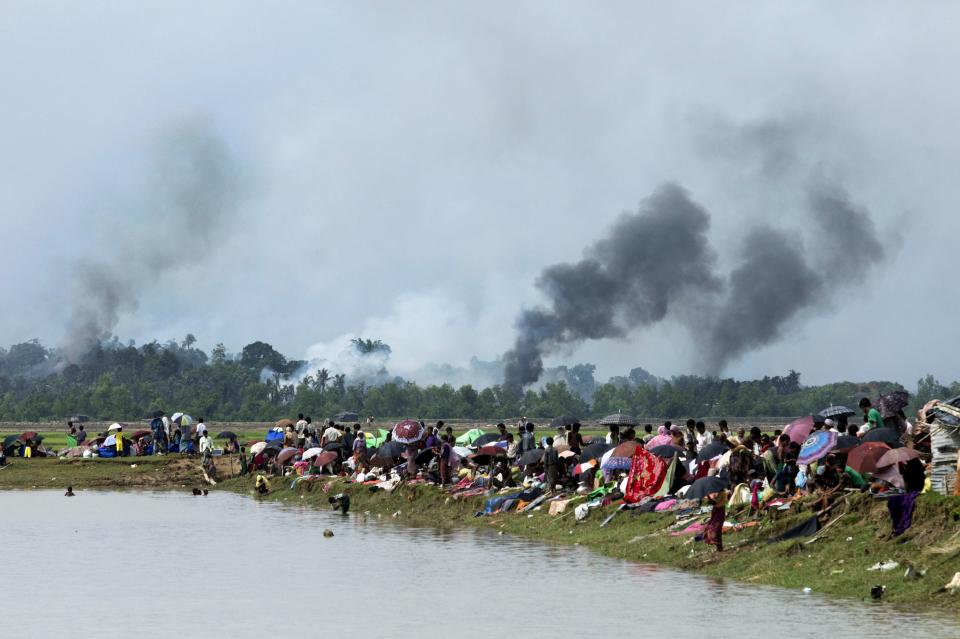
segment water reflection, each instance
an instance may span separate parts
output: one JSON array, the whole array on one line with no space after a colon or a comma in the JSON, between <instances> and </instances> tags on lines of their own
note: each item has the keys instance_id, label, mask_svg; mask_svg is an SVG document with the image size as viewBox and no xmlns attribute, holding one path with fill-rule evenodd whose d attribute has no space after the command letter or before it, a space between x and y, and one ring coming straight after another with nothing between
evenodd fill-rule
<instances>
[{"instance_id":1,"label":"water reflection","mask_svg":"<svg viewBox=\"0 0 960 639\"><path fill-rule=\"evenodd\" d=\"M262 503L240 496L217 493L205 498L179 493L85 493L67 500L58 492L0 492L0 547L30 549L4 556L6 609L28 604L43 613L18 617L16 637L127 637L134 630L141 637L200 636L258 637L297 629L304 621L322 622L323 635L350 634L365 637L431 637L438 624L447 624L456 639L505 635L530 638L582 635L610 636L628 635L724 638L761 635L804 636L815 634L852 637L960 637L960 628L953 621L930 615L904 614L889 607L838 602L793 591L750 586L609 559L577 547L536 544L486 530L406 527L386 518L341 515L300 506ZM79 617L72 601L105 613ZM322 530L332 527L336 537L323 538ZM492 611L477 625L478 611ZM109 611L126 611L119 622Z\"/></svg>"}]
</instances>

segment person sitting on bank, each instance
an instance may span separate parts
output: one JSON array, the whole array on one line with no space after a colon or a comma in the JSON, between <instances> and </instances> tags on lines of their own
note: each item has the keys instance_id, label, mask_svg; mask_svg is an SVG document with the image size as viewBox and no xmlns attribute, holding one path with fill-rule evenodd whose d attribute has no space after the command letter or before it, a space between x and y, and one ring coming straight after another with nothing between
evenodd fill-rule
<instances>
[{"instance_id":1,"label":"person sitting on bank","mask_svg":"<svg viewBox=\"0 0 960 639\"><path fill-rule=\"evenodd\" d=\"M262 474L258 474L255 483L255 489L257 493L261 495L267 495L270 491L270 485L268 479Z\"/></svg>"}]
</instances>

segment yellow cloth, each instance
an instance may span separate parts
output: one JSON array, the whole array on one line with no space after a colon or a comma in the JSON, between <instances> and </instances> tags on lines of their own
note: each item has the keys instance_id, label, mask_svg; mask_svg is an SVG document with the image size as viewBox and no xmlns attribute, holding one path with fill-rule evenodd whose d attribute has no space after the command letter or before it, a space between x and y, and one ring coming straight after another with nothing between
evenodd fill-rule
<instances>
[{"instance_id":1,"label":"yellow cloth","mask_svg":"<svg viewBox=\"0 0 960 639\"><path fill-rule=\"evenodd\" d=\"M123 449L123 440L121 432L117 432L115 436L116 449L118 453L122 453Z\"/></svg>"},{"instance_id":2,"label":"yellow cloth","mask_svg":"<svg viewBox=\"0 0 960 639\"><path fill-rule=\"evenodd\" d=\"M26 446L24 450L24 458L31 458L32 456L32 449L30 446Z\"/></svg>"}]
</instances>

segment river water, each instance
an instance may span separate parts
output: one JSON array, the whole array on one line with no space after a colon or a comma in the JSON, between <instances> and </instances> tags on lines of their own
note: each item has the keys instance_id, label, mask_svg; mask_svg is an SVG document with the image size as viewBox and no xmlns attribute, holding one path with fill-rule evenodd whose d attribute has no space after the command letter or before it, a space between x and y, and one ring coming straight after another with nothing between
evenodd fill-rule
<instances>
[{"instance_id":1,"label":"river water","mask_svg":"<svg viewBox=\"0 0 960 639\"><path fill-rule=\"evenodd\" d=\"M531 638L632 636L723 639L729 637L960 637L960 624L944 616L906 614L889 606L832 601L814 594L733 584L694 575L608 559L578 548L543 545L475 530L413 529L390 523L287 505L265 504L236 494L218 493L205 497L163 492L85 492L67 499L59 491L0 492L0 611L0 637L246 637L314 636L472 639L511 636ZM327 527L335 531L333 539L321 536Z\"/></svg>"}]
</instances>

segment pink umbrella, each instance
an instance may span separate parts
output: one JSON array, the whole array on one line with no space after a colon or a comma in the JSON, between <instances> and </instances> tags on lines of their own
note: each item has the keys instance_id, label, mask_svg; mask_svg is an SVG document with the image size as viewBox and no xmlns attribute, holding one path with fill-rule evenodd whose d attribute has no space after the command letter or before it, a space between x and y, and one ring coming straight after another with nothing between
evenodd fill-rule
<instances>
[{"instance_id":1,"label":"pink umbrella","mask_svg":"<svg viewBox=\"0 0 960 639\"><path fill-rule=\"evenodd\" d=\"M425 430L422 424L417 421L408 419L396 424L393 430L393 440L405 444L411 444L417 442L424 436Z\"/></svg>"},{"instance_id":2,"label":"pink umbrella","mask_svg":"<svg viewBox=\"0 0 960 639\"><path fill-rule=\"evenodd\" d=\"M279 463L283 463L290 459L294 457L297 452L297 449L292 447L288 447L283 449L279 452L277 456L277 460Z\"/></svg>"},{"instance_id":3,"label":"pink umbrella","mask_svg":"<svg viewBox=\"0 0 960 639\"><path fill-rule=\"evenodd\" d=\"M807 440L814 428L814 421L812 415L808 415L795 420L785 427L783 433L789 436L792 442L802 445Z\"/></svg>"}]
</instances>

